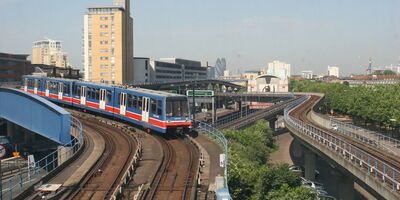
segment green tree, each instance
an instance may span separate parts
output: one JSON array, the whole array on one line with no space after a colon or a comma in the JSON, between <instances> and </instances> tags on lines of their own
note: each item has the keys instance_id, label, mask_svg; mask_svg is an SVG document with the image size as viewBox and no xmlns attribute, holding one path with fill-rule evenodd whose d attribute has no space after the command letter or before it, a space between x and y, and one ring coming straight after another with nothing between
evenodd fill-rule
<instances>
[{"instance_id":1,"label":"green tree","mask_svg":"<svg viewBox=\"0 0 400 200\"><path fill-rule=\"evenodd\" d=\"M316 195L310 189L299 186L294 188L289 187L287 184L285 184L278 190L271 191L265 199L270 200L314 200L316 199Z\"/></svg>"},{"instance_id":2,"label":"green tree","mask_svg":"<svg viewBox=\"0 0 400 200\"><path fill-rule=\"evenodd\" d=\"M286 164L280 164L282 165L272 166L264 166L261 170L260 176L255 187L257 192L256 196L257 198L255 199L266 199L270 192L274 190L279 190L283 185L287 185L288 187L293 188L299 186L300 186L301 179L299 174L293 172L288 169L289 166Z\"/></svg>"}]
</instances>

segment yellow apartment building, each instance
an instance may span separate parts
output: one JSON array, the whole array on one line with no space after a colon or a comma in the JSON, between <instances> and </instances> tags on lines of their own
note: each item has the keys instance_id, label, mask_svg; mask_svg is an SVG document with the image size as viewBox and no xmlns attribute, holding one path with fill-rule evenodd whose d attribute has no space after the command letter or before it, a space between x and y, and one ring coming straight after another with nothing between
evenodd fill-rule
<instances>
[{"instance_id":1,"label":"yellow apartment building","mask_svg":"<svg viewBox=\"0 0 400 200\"><path fill-rule=\"evenodd\" d=\"M129 8L129 0L114 0L113 6L103 6L89 7L88 12L84 17L84 73L85 71L84 79L87 81L99 82L103 81L109 83L124 84L133 82L133 20L130 16Z\"/></svg>"}]
</instances>

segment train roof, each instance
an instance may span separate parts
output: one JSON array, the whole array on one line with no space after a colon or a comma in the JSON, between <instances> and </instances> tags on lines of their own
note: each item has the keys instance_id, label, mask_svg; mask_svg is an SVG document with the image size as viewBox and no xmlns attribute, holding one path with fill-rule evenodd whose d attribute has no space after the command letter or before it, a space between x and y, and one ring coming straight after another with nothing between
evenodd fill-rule
<instances>
[{"instance_id":1,"label":"train roof","mask_svg":"<svg viewBox=\"0 0 400 200\"><path fill-rule=\"evenodd\" d=\"M130 91L141 92L149 94L156 95L164 97L181 97L185 96L186 97L185 95L175 94L162 91L153 90L135 87L125 85L111 84L104 83L92 82L74 79L59 78L49 77L43 77L32 75L26 75L24 76L32 77L50 79L58 80L69 81L84 84L90 84L98 86L103 86L116 88L121 89L125 89Z\"/></svg>"}]
</instances>

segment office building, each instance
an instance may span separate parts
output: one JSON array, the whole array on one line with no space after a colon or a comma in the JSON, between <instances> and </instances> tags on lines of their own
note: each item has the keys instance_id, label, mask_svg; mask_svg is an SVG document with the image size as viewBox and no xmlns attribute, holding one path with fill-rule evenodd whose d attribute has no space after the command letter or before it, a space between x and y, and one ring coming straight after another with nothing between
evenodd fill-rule
<instances>
[{"instance_id":1,"label":"office building","mask_svg":"<svg viewBox=\"0 0 400 200\"><path fill-rule=\"evenodd\" d=\"M268 63L267 71L266 69L267 74L276 76L280 78L281 80L285 80L289 78L291 75L291 65L283 62L278 61L275 61Z\"/></svg>"},{"instance_id":2,"label":"office building","mask_svg":"<svg viewBox=\"0 0 400 200\"><path fill-rule=\"evenodd\" d=\"M335 66L328 66L328 76L332 76L339 77L339 68Z\"/></svg>"},{"instance_id":3,"label":"office building","mask_svg":"<svg viewBox=\"0 0 400 200\"><path fill-rule=\"evenodd\" d=\"M151 71L150 63L150 59L145 57L134 57L134 63L133 68L134 66L133 73L133 79L134 79L133 83L147 83L151 82L151 81L150 77L152 72Z\"/></svg>"},{"instance_id":4,"label":"office building","mask_svg":"<svg viewBox=\"0 0 400 200\"><path fill-rule=\"evenodd\" d=\"M207 79L208 75L207 72L209 71L208 67L202 66L200 61L196 61L177 58L162 58L158 61L154 60L150 61L150 82L163 82L180 81L198 79Z\"/></svg>"},{"instance_id":5,"label":"office building","mask_svg":"<svg viewBox=\"0 0 400 200\"><path fill-rule=\"evenodd\" d=\"M301 73L301 77L307 79L313 79L313 71L302 71Z\"/></svg>"},{"instance_id":6,"label":"office building","mask_svg":"<svg viewBox=\"0 0 400 200\"><path fill-rule=\"evenodd\" d=\"M2 84L7 83L20 82L23 75L26 75L32 73L32 69L31 62L26 58L30 55L24 54L16 54L0 53L0 83Z\"/></svg>"},{"instance_id":7,"label":"office building","mask_svg":"<svg viewBox=\"0 0 400 200\"><path fill-rule=\"evenodd\" d=\"M84 17L84 69L85 73L84 78L87 81L91 81L98 82L102 81L110 83L124 84L133 82L133 65L133 20L130 16L130 0L114 0L113 5L109 6L103 6L89 7L87 12Z\"/></svg>"},{"instance_id":8,"label":"office building","mask_svg":"<svg viewBox=\"0 0 400 200\"><path fill-rule=\"evenodd\" d=\"M64 68L68 67L69 63L68 62L68 57L67 53L63 52L62 49L61 41L60 41L48 39L44 40L36 41L33 43L32 52L32 64L38 64L51 65L59 67L64 67Z\"/></svg>"}]
</instances>

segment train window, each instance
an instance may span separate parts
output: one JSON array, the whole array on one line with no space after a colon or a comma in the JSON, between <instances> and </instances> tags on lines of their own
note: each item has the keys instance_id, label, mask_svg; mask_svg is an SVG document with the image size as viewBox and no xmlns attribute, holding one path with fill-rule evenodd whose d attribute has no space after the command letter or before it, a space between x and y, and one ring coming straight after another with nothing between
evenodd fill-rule
<instances>
[{"instance_id":1,"label":"train window","mask_svg":"<svg viewBox=\"0 0 400 200\"><path fill-rule=\"evenodd\" d=\"M112 101L112 92L108 90L106 91L107 99L106 97L106 102L109 103Z\"/></svg>"},{"instance_id":2,"label":"train window","mask_svg":"<svg viewBox=\"0 0 400 200\"><path fill-rule=\"evenodd\" d=\"M24 86L28 86L28 79L26 78L24 78Z\"/></svg>"},{"instance_id":3,"label":"train window","mask_svg":"<svg viewBox=\"0 0 400 200\"><path fill-rule=\"evenodd\" d=\"M92 88L88 87L87 87L86 91L87 89L87 94L86 98L90 99L91 97L92 99L92 95L91 91L92 93Z\"/></svg>"},{"instance_id":4,"label":"train window","mask_svg":"<svg viewBox=\"0 0 400 200\"><path fill-rule=\"evenodd\" d=\"M131 94L128 94L128 107L133 108L133 98Z\"/></svg>"},{"instance_id":5,"label":"train window","mask_svg":"<svg viewBox=\"0 0 400 200\"><path fill-rule=\"evenodd\" d=\"M185 117L189 116L188 109L187 99L167 99L166 108L166 116L169 117L180 117L184 116Z\"/></svg>"},{"instance_id":6,"label":"train window","mask_svg":"<svg viewBox=\"0 0 400 200\"><path fill-rule=\"evenodd\" d=\"M69 95L70 91L70 85L66 84L64 84L64 88L63 92L65 95Z\"/></svg>"},{"instance_id":7,"label":"train window","mask_svg":"<svg viewBox=\"0 0 400 200\"><path fill-rule=\"evenodd\" d=\"M41 80L38 80L38 86L37 87L41 90L42 90L42 86L41 82L42 84Z\"/></svg>"},{"instance_id":8,"label":"train window","mask_svg":"<svg viewBox=\"0 0 400 200\"><path fill-rule=\"evenodd\" d=\"M162 101L161 100L157 100L157 115L162 115Z\"/></svg>"},{"instance_id":9,"label":"train window","mask_svg":"<svg viewBox=\"0 0 400 200\"><path fill-rule=\"evenodd\" d=\"M49 90L52 92L56 91L55 90L55 86L54 82L50 82L50 85Z\"/></svg>"},{"instance_id":10,"label":"train window","mask_svg":"<svg viewBox=\"0 0 400 200\"><path fill-rule=\"evenodd\" d=\"M132 101L133 105L131 106L136 109L137 109L137 96L133 95L132 98L133 96Z\"/></svg>"},{"instance_id":11,"label":"train window","mask_svg":"<svg viewBox=\"0 0 400 200\"><path fill-rule=\"evenodd\" d=\"M28 87L33 87L33 82L34 80L33 79L29 79L28 82Z\"/></svg>"},{"instance_id":12,"label":"train window","mask_svg":"<svg viewBox=\"0 0 400 200\"><path fill-rule=\"evenodd\" d=\"M122 103L121 102L121 93L118 93L118 104Z\"/></svg>"},{"instance_id":13,"label":"train window","mask_svg":"<svg viewBox=\"0 0 400 200\"><path fill-rule=\"evenodd\" d=\"M93 88L94 95L94 99L99 100L99 89L97 88Z\"/></svg>"},{"instance_id":14,"label":"train window","mask_svg":"<svg viewBox=\"0 0 400 200\"><path fill-rule=\"evenodd\" d=\"M77 86L77 91L76 95L79 96L81 96L81 86Z\"/></svg>"},{"instance_id":15,"label":"train window","mask_svg":"<svg viewBox=\"0 0 400 200\"><path fill-rule=\"evenodd\" d=\"M157 111L156 107L157 108L156 104L156 100L152 99L151 99L150 103L151 101L151 112L152 114L156 114L156 109Z\"/></svg>"},{"instance_id":16,"label":"train window","mask_svg":"<svg viewBox=\"0 0 400 200\"><path fill-rule=\"evenodd\" d=\"M142 101L143 97L139 96L138 97L138 109L141 110L142 110Z\"/></svg>"}]
</instances>

